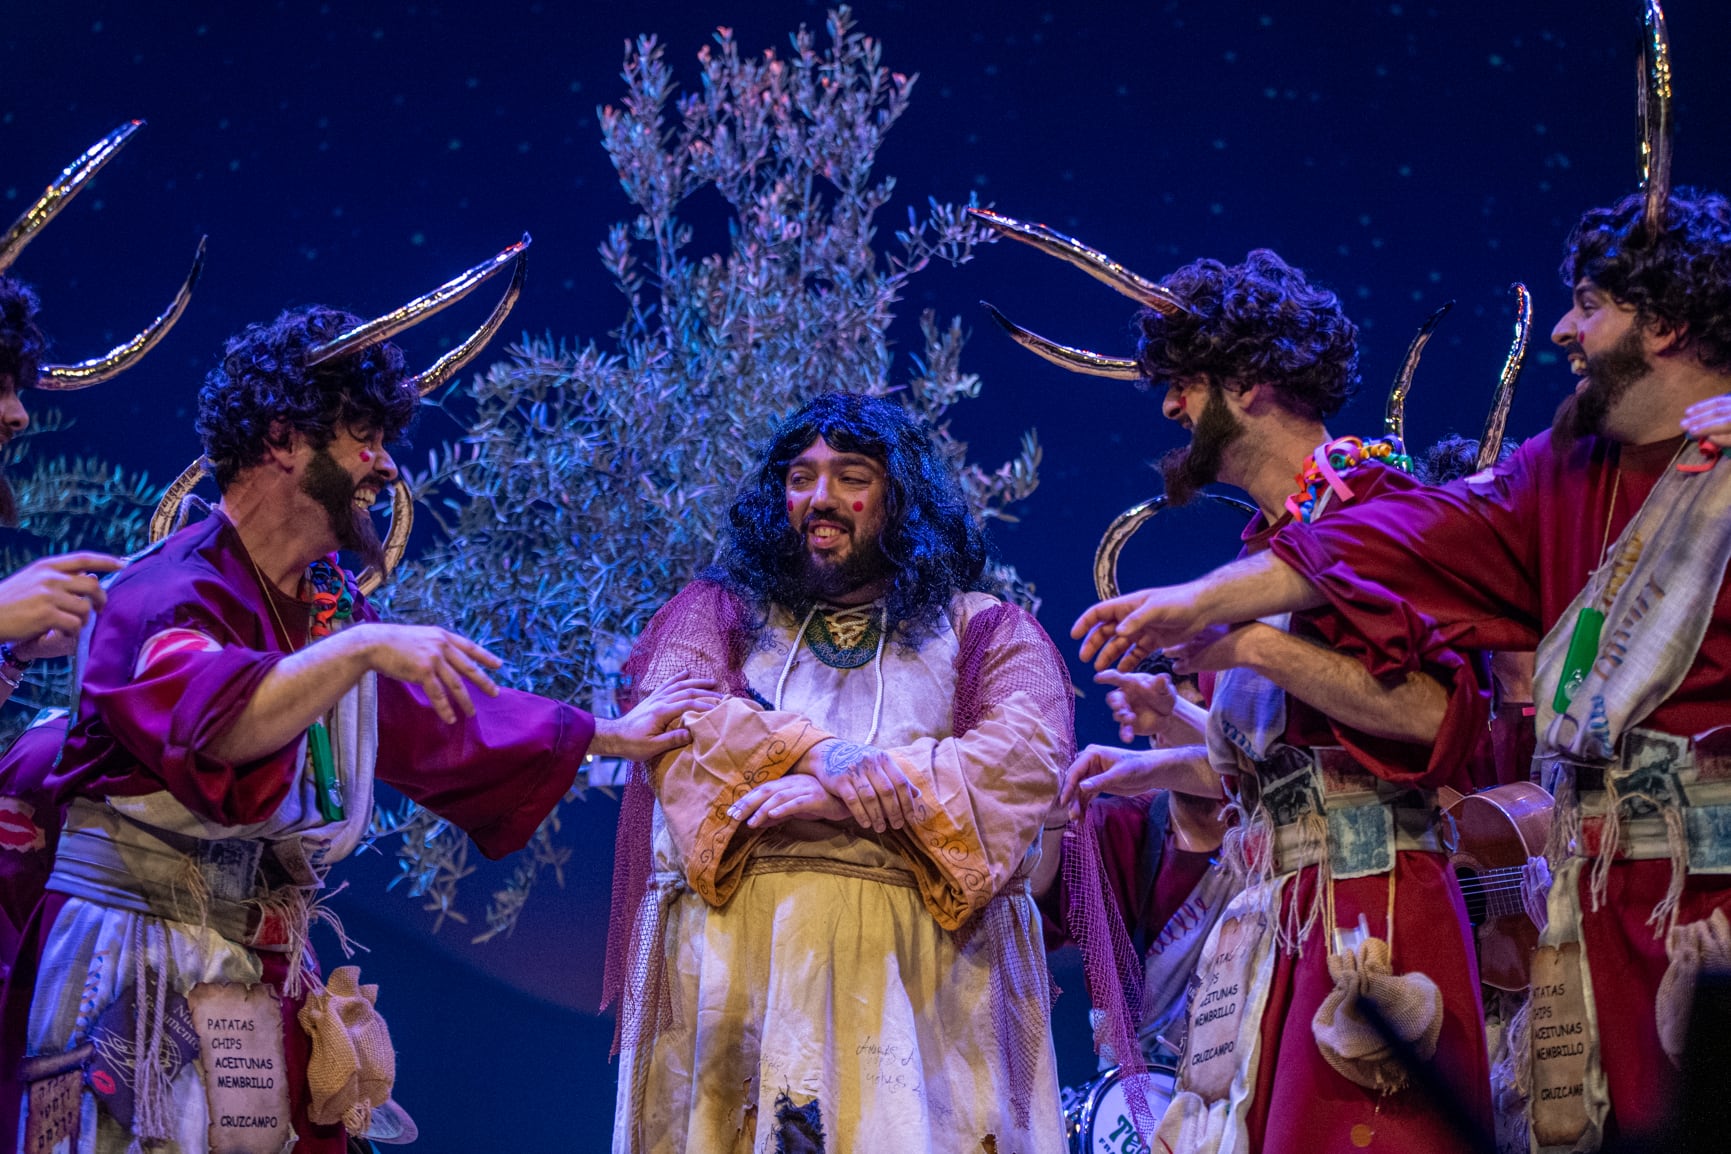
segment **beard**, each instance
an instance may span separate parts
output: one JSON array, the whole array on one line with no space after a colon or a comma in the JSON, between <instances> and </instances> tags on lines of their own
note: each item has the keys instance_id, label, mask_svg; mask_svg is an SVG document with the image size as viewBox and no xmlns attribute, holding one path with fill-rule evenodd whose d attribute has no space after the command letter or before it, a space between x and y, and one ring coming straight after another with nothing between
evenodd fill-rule
<instances>
[{"instance_id":1,"label":"beard","mask_svg":"<svg viewBox=\"0 0 1731 1154\"><path fill-rule=\"evenodd\" d=\"M805 544L802 531L798 571L795 575L804 600L829 601L848 596L867 586L894 574L894 567L876 539L862 541L852 536L855 525L832 513L825 513L822 519L846 526L850 534L850 548L844 556L834 560L815 556Z\"/></svg>"},{"instance_id":2,"label":"beard","mask_svg":"<svg viewBox=\"0 0 1731 1154\"><path fill-rule=\"evenodd\" d=\"M1164 480L1167 500L1171 507L1187 505L1207 485L1217 480L1227 448L1244 434L1245 429L1224 402L1224 389L1217 385L1212 385L1202 410L1193 425L1190 445L1170 451L1162 457L1158 466Z\"/></svg>"},{"instance_id":3,"label":"beard","mask_svg":"<svg viewBox=\"0 0 1731 1154\"><path fill-rule=\"evenodd\" d=\"M17 503L15 493L3 470L0 468L0 526L11 527L16 527L18 518Z\"/></svg>"},{"instance_id":4,"label":"beard","mask_svg":"<svg viewBox=\"0 0 1731 1154\"><path fill-rule=\"evenodd\" d=\"M330 530L341 548L355 554L365 567L384 568L384 550L369 510L355 506L355 494L367 478L357 482L335 462L327 448L314 454L301 481L301 490L324 509Z\"/></svg>"},{"instance_id":5,"label":"beard","mask_svg":"<svg viewBox=\"0 0 1731 1154\"><path fill-rule=\"evenodd\" d=\"M1586 357L1586 387L1565 397L1553 417L1552 442L1565 451L1583 437L1604 435L1606 421L1611 411L1635 385L1648 376L1651 371L1642 346L1642 331L1636 324L1605 353ZM1577 344L1573 350L1584 353Z\"/></svg>"}]
</instances>

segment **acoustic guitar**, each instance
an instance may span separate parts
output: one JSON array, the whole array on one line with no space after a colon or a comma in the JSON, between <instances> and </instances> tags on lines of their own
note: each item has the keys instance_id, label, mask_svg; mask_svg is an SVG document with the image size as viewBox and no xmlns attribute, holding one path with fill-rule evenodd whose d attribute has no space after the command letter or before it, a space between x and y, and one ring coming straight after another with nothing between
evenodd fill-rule
<instances>
[{"instance_id":1,"label":"acoustic guitar","mask_svg":"<svg viewBox=\"0 0 1731 1154\"><path fill-rule=\"evenodd\" d=\"M1528 988L1530 961L1537 944L1538 929L1525 912L1521 899L1521 870L1529 857L1542 855L1551 824L1553 800L1547 791L1529 782L1515 782L1461 797L1445 807L1455 820L1460 844L1451 859L1460 883L1477 941L1481 981L1486 985L1514 993Z\"/></svg>"}]
</instances>

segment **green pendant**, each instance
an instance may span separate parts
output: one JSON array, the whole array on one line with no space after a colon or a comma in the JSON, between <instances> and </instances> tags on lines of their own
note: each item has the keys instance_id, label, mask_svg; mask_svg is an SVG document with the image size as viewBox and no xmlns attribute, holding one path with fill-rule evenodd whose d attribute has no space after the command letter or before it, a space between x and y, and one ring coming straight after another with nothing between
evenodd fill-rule
<instances>
[{"instance_id":1,"label":"green pendant","mask_svg":"<svg viewBox=\"0 0 1731 1154\"><path fill-rule=\"evenodd\" d=\"M1566 655L1562 675L1559 681L1553 703L1554 712L1561 713L1566 711L1576 690L1584 680L1598 654L1605 613L1595 608L1585 606L1579 612Z\"/></svg>"},{"instance_id":2,"label":"green pendant","mask_svg":"<svg viewBox=\"0 0 1731 1154\"><path fill-rule=\"evenodd\" d=\"M315 792L321 815L326 822L338 822L344 820L345 812L340 784L336 773L332 746L327 728L322 720L313 723L307 731L309 755L313 765Z\"/></svg>"}]
</instances>

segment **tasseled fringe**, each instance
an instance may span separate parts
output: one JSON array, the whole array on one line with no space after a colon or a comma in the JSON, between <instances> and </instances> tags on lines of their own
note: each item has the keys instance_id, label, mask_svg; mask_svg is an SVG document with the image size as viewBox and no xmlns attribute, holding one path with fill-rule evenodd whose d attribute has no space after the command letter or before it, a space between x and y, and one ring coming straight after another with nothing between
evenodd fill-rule
<instances>
[{"instance_id":1,"label":"tasseled fringe","mask_svg":"<svg viewBox=\"0 0 1731 1154\"><path fill-rule=\"evenodd\" d=\"M1506 1086L1524 1100L1530 1097L1532 1060L1529 999L1524 1001L1506 1023L1504 1055L1492 1070L1491 1083L1494 1091Z\"/></svg>"},{"instance_id":2,"label":"tasseled fringe","mask_svg":"<svg viewBox=\"0 0 1731 1154\"><path fill-rule=\"evenodd\" d=\"M1610 867L1616 856L1621 838L1622 806L1616 798L1612 797L1603 816L1599 836L1599 846L1593 862L1589 878L1589 892L1592 912L1599 912L1607 891Z\"/></svg>"},{"instance_id":3,"label":"tasseled fringe","mask_svg":"<svg viewBox=\"0 0 1731 1154\"><path fill-rule=\"evenodd\" d=\"M1675 805L1660 807L1666 830L1668 857L1671 870L1665 897L1652 910L1647 923L1653 930L1655 938L1668 935L1675 926L1688 870L1688 855L1686 826L1680 808Z\"/></svg>"},{"instance_id":4,"label":"tasseled fringe","mask_svg":"<svg viewBox=\"0 0 1731 1154\"><path fill-rule=\"evenodd\" d=\"M201 931L209 927L209 908L211 895L207 878L197 857L187 856L182 859L180 866L171 876L171 898L177 913L187 910L182 904L183 890L190 904L190 912L195 916L178 919L197 925Z\"/></svg>"},{"instance_id":5,"label":"tasseled fringe","mask_svg":"<svg viewBox=\"0 0 1731 1154\"><path fill-rule=\"evenodd\" d=\"M1297 853L1298 861L1315 860L1317 875L1314 891L1301 913L1298 887L1294 887L1290 906L1283 906L1277 927L1277 942L1280 948L1290 955L1302 956L1304 943L1319 921L1332 890L1333 879L1328 843L1327 819L1322 814L1308 813L1299 819L1301 838Z\"/></svg>"},{"instance_id":6,"label":"tasseled fringe","mask_svg":"<svg viewBox=\"0 0 1731 1154\"><path fill-rule=\"evenodd\" d=\"M308 948L311 926L321 922L331 927L345 958L352 957L357 949L366 949L348 935L339 916L327 905L328 901L348 886L346 882L327 893L295 887L283 887L251 901L259 908L261 919L280 919L285 928L285 951L291 959L282 994L293 1001L322 988Z\"/></svg>"},{"instance_id":7,"label":"tasseled fringe","mask_svg":"<svg viewBox=\"0 0 1731 1154\"><path fill-rule=\"evenodd\" d=\"M1247 885L1261 884L1269 879L1273 871L1274 827L1265 809L1259 807L1253 814L1240 802L1235 800L1225 805L1221 819L1227 822L1221 848L1222 858L1237 879Z\"/></svg>"},{"instance_id":8,"label":"tasseled fringe","mask_svg":"<svg viewBox=\"0 0 1731 1154\"><path fill-rule=\"evenodd\" d=\"M135 1085L133 1131L127 1154L142 1154L146 1147L167 1142L170 1138L169 1119L171 1114L170 1089L161 1058L164 1039L165 1008L169 992L169 969L172 961L163 930L148 919L136 919L133 936L135 999L134 1067ZM153 946L160 946L154 989L147 963Z\"/></svg>"}]
</instances>

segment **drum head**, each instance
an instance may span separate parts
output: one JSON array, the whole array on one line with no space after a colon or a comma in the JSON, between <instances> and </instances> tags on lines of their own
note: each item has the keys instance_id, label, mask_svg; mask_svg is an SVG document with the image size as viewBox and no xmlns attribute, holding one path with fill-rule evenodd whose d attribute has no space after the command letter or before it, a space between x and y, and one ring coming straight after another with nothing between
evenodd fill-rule
<instances>
[{"instance_id":1,"label":"drum head","mask_svg":"<svg viewBox=\"0 0 1731 1154\"><path fill-rule=\"evenodd\" d=\"M1146 1073L1129 1078L1116 1069L1107 1072L1091 1089L1081 1112L1074 1138L1076 1154L1142 1154L1147 1148L1137 1134L1133 1121L1129 1095L1131 1082L1139 1082L1146 1100L1151 1122L1157 1125L1175 1093L1175 1069L1164 1064L1154 1063Z\"/></svg>"}]
</instances>

